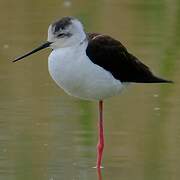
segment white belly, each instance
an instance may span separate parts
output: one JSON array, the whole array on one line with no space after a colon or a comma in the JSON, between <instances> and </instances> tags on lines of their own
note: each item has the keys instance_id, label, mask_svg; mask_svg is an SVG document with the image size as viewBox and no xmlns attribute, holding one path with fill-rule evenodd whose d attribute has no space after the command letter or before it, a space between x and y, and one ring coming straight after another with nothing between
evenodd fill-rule
<instances>
[{"instance_id":1,"label":"white belly","mask_svg":"<svg viewBox=\"0 0 180 180\"><path fill-rule=\"evenodd\" d=\"M84 99L93 100L98 100L107 98L113 96L117 94L121 91L124 86L121 82L115 79L110 73L99 66L92 63L86 55L84 50L80 49L65 48L61 49L57 49L52 51L49 57L48 64L49 72L54 81L66 92L71 95L77 97Z\"/></svg>"}]
</instances>

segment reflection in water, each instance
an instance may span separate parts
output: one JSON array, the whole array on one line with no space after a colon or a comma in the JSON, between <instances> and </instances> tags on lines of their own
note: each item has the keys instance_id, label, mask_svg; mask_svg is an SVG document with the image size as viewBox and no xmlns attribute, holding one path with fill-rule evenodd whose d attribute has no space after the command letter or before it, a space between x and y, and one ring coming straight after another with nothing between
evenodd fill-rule
<instances>
[{"instance_id":1,"label":"reflection in water","mask_svg":"<svg viewBox=\"0 0 180 180\"><path fill-rule=\"evenodd\" d=\"M98 176L97 180L103 180L102 177L101 169L97 169L97 178Z\"/></svg>"}]
</instances>

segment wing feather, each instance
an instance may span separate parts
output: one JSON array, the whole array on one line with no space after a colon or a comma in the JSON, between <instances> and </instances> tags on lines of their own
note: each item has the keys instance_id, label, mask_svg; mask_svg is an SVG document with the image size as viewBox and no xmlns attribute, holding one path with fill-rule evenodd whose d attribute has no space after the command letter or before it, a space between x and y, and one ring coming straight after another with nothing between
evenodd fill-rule
<instances>
[{"instance_id":1,"label":"wing feather","mask_svg":"<svg viewBox=\"0 0 180 180\"><path fill-rule=\"evenodd\" d=\"M88 33L87 35L89 39L89 42L88 46L86 50L87 55L92 62L102 67L106 70L110 72L114 77L122 82L126 82L147 83L152 83L171 82L155 76L151 71L148 66L145 65L141 62L135 56L128 52L126 48L118 41L114 39L109 36L96 33Z\"/></svg>"}]
</instances>

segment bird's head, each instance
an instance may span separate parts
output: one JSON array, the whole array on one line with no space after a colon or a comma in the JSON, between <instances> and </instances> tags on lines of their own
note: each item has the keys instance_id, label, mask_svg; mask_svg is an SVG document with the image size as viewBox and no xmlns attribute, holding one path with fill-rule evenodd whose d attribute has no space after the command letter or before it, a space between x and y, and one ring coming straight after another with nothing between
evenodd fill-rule
<instances>
[{"instance_id":1,"label":"bird's head","mask_svg":"<svg viewBox=\"0 0 180 180\"><path fill-rule=\"evenodd\" d=\"M48 48L48 47L53 49L62 48L78 45L86 39L86 35L84 31L82 23L77 19L72 17L64 17L57 21L56 21L49 26L48 31L48 36L47 41L38 47L22 56L15 59L13 62L15 62L22 59L43 49Z\"/></svg>"},{"instance_id":2,"label":"bird's head","mask_svg":"<svg viewBox=\"0 0 180 180\"><path fill-rule=\"evenodd\" d=\"M51 46L53 49L57 48L61 48L71 46L78 44L86 38L86 36L83 29L83 26L80 21L72 17L65 17L51 24L48 29L48 42L52 42L51 45Z\"/></svg>"}]
</instances>

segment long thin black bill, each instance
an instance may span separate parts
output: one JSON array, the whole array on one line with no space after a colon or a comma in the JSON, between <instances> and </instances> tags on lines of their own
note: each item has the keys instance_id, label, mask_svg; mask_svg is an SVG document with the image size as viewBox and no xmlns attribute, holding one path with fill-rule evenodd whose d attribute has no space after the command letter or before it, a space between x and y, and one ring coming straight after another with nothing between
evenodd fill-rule
<instances>
[{"instance_id":1,"label":"long thin black bill","mask_svg":"<svg viewBox=\"0 0 180 180\"><path fill-rule=\"evenodd\" d=\"M22 56L19 57L12 61L13 62L15 62L20 60L32 54L34 54L34 53L46 48L50 46L51 42L48 42L48 41L44 43L38 47L31 51Z\"/></svg>"}]
</instances>

